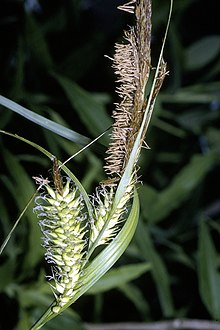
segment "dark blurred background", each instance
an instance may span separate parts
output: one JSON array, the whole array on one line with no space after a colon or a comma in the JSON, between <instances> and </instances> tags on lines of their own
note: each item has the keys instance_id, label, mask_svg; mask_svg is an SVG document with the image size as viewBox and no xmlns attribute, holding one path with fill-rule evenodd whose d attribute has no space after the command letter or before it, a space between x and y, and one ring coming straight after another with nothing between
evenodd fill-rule
<instances>
[{"instance_id":1,"label":"dark blurred background","mask_svg":"<svg viewBox=\"0 0 220 330\"><path fill-rule=\"evenodd\" d=\"M219 256L220 214L219 184L220 180L219 152L220 138L220 33L218 0L174 0L173 14L164 56L169 71L158 99L146 141L152 150L143 150L140 165L141 182L139 189L141 204L140 222L136 235L127 251L117 264L116 268L150 262L151 270L135 274L132 282L125 277L123 284L101 291L97 290L83 297L70 309L44 329L72 329L73 322L76 329L83 329L83 322L102 322L155 321L181 317L203 319L220 319L220 260ZM89 0L41 1L2 0L0 14L0 88L1 94L35 112L66 126L83 135L94 138L111 125L110 115L118 99L115 93L115 78L110 59L103 55L114 56L114 42L121 42L124 29L133 24L133 15L117 10L117 6L125 2L117 0ZM52 301L52 294L43 276L50 271L43 261L43 249L40 245L40 233L35 216L30 208L16 230L0 260L0 296L1 314L10 309L10 319L0 318L0 329L26 329ZM50 161L29 146L10 137L0 135L0 194L1 242L5 238L15 220L35 190L32 175L50 176ZM0 129L18 134L43 146L63 161L78 150L79 146L54 134L1 106L0 111ZM85 151L69 163L69 167L82 182L89 193L93 193L95 187L105 176L102 167L105 154L97 148ZM156 66L168 16L169 0L153 0L152 35L152 67ZM107 134L100 142L105 150L109 138Z\"/></svg>"}]
</instances>

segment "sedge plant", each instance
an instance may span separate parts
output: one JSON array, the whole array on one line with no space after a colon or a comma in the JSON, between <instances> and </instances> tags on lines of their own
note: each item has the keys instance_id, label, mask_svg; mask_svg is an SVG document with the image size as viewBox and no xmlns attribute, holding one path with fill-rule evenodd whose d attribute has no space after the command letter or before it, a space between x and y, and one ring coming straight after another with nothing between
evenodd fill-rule
<instances>
[{"instance_id":1,"label":"sedge plant","mask_svg":"<svg viewBox=\"0 0 220 330\"><path fill-rule=\"evenodd\" d=\"M54 296L54 300L42 317L32 326L32 330L40 329L47 322L62 312L82 295L102 276L107 272L123 253L133 237L138 220L139 212L139 202L136 187L138 180L137 165L145 135L150 121L156 99L167 71L166 64L163 59L163 53L172 7L172 0L167 26L158 61L157 67L152 70L151 61L151 0L131 0L118 8L135 16L135 25L124 32L124 42L115 44L115 53L112 65L117 78L116 92L119 100L115 107L112 116L114 120L109 147L106 154L104 169L108 177L98 185L93 196L89 196L80 182L68 168L52 154L38 145L21 137L5 132L1 132L15 137L31 145L50 158L53 164L53 178L52 182L41 177L34 178L38 187L35 196L35 210L43 236L43 245L45 249L45 259L52 266L49 281ZM0 103L36 122L41 123L41 117L36 115L1 96ZM150 74L154 74L149 95L145 95L146 88ZM57 126L50 123L50 127L59 134ZM102 245L101 252L94 254L95 250ZM6 246L4 242L2 249Z\"/></svg>"}]
</instances>

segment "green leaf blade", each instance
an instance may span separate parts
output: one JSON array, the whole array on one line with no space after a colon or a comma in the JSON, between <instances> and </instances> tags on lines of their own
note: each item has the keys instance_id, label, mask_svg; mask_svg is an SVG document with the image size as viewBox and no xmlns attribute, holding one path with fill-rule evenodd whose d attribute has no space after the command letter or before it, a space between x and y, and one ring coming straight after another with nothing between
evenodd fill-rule
<instances>
[{"instance_id":1,"label":"green leaf blade","mask_svg":"<svg viewBox=\"0 0 220 330\"><path fill-rule=\"evenodd\" d=\"M97 282L89 289L88 294L95 294L104 292L109 290L115 288L119 287L139 277L146 272L150 270L151 267L149 263L144 262L144 263L133 264L129 265L122 266L118 268L113 269L108 272Z\"/></svg>"},{"instance_id":2,"label":"green leaf blade","mask_svg":"<svg viewBox=\"0 0 220 330\"><path fill-rule=\"evenodd\" d=\"M187 49L185 54L186 56L186 68L189 70L197 70L202 68L210 63L219 54L220 50L220 36L218 35L212 35L203 38L199 40L194 43Z\"/></svg>"},{"instance_id":3,"label":"green leaf blade","mask_svg":"<svg viewBox=\"0 0 220 330\"><path fill-rule=\"evenodd\" d=\"M147 209L146 204L148 202L148 208L147 217L149 221L153 223L157 223L162 220L185 201L189 198L195 188L199 185L210 170L217 161L216 153L211 152L204 155L194 155L190 161L173 179L170 185L160 193L156 193L153 189L150 195L149 203L145 198L144 204L145 202L144 209ZM148 198L148 195L145 196Z\"/></svg>"},{"instance_id":4,"label":"green leaf blade","mask_svg":"<svg viewBox=\"0 0 220 330\"><path fill-rule=\"evenodd\" d=\"M137 231L136 237L137 239L137 243L140 249L141 254L146 261L150 262L152 269L152 274L156 284L159 298L163 312L166 317L170 317L174 315L174 306L172 298L170 283L170 279L165 265L163 261L155 249L150 236L148 228L140 222L138 226Z\"/></svg>"},{"instance_id":5,"label":"green leaf blade","mask_svg":"<svg viewBox=\"0 0 220 330\"><path fill-rule=\"evenodd\" d=\"M112 121L107 114L104 106L102 102L97 99L94 95L86 91L73 81L70 79L54 73L53 75L65 92L71 104L78 115L87 128L94 137L98 136L102 131L107 129L112 125ZM105 142L109 142L107 138L105 138Z\"/></svg>"},{"instance_id":6,"label":"green leaf blade","mask_svg":"<svg viewBox=\"0 0 220 330\"><path fill-rule=\"evenodd\" d=\"M208 226L203 220L200 225L199 234L199 244L198 267L199 287L201 298L207 309L214 319L220 319L220 274L218 269L219 265L219 258L216 252L210 233Z\"/></svg>"},{"instance_id":7,"label":"green leaf blade","mask_svg":"<svg viewBox=\"0 0 220 330\"><path fill-rule=\"evenodd\" d=\"M27 119L42 127L43 127L67 139L83 146L84 146L91 142L92 141L88 138L66 127L44 117L12 101L1 95L0 96L0 104L5 107L17 113Z\"/></svg>"}]
</instances>

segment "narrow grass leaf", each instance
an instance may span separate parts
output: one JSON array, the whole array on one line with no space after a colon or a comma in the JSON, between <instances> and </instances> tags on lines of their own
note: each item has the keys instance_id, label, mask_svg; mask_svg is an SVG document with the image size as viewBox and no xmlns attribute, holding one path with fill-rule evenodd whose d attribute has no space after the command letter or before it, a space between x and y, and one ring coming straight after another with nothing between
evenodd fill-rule
<instances>
[{"instance_id":1,"label":"narrow grass leaf","mask_svg":"<svg viewBox=\"0 0 220 330\"><path fill-rule=\"evenodd\" d=\"M1 95L0 96L0 105L1 105L15 112L38 125L47 129L63 137L80 145L84 146L91 142L92 141L88 138L72 130L42 116L12 101Z\"/></svg>"},{"instance_id":2,"label":"narrow grass leaf","mask_svg":"<svg viewBox=\"0 0 220 330\"><path fill-rule=\"evenodd\" d=\"M10 259L5 262L5 263L0 266L0 279L1 277L0 286L0 292L5 292L3 291L7 290L7 286L11 284L14 280L15 264L15 260L12 260L10 257Z\"/></svg>"},{"instance_id":3,"label":"narrow grass leaf","mask_svg":"<svg viewBox=\"0 0 220 330\"><path fill-rule=\"evenodd\" d=\"M145 260L151 263L152 274L157 288L159 298L163 312L164 316L169 317L174 316L174 309L171 291L170 284L170 279L164 263L155 249L150 236L147 226L144 226L140 221L139 224L135 238L141 254Z\"/></svg>"},{"instance_id":4,"label":"narrow grass leaf","mask_svg":"<svg viewBox=\"0 0 220 330\"><path fill-rule=\"evenodd\" d=\"M106 273L104 276L89 289L88 294L95 294L104 292L114 288L120 287L125 284L140 277L141 275L150 270L151 267L149 263L140 263L138 264L134 264L118 267L120 268L115 268Z\"/></svg>"},{"instance_id":5,"label":"narrow grass leaf","mask_svg":"<svg viewBox=\"0 0 220 330\"><path fill-rule=\"evenodd\" d=\"M219 257L216 250L212 239L210 233L208 226L204 221L201 221L199 232L199 242L198 267L198 271L199 289L202 300L207 309L214 319L219 320L220 318L220 286Z\"/></svg>"},{"instance_id":6,"label":"narrow grass leaf","mask_svg":"<svg viewBox=\"0 0 220 330\"><path fill-rule=\"evenodd\" d=\"M21 212L23 213L24 207L30 200L30 196L33 196L34 192L35 192L33 180L28 176L23 167L19 162L16 157L15 157L7 151L5 150L5 156L6 164L10 173L10 174L13 179L13 187L11 190L11 192L14 196L15 201L17 204ZM27 208L26 213L29 225L29 232L28 241L29 247L25 257L23 266L25 269L29 269L35 265L39 261L42 256L42 249L39 242L41 235L33 213L31 208ZM21 191L21 186L23 188ZM18 221L20 221L20 216Z\"/></svg>"},{"instance_id":7,"label":"narrow grass leaf","mask_svg":"<svg viewBox=\"0 0 220 330\"><path fill-rule=\"evenodd\" d=\"M36 22L33 16L26 14L25 20L26 26L26 30L27 42L30 50L32 54L32 56L37 62L39 64L47 69L51 68L53 65L53 61L51 56L49 50L47 43L41 29L40 28Z\"/></svg>"},{"instance_id":8,"label":"narrow grass leaf","mask_svg":"<svg viewBox=\"0 0 220 330\"><path fill-rule=\"evenodd\" d=\"M5 248L11 238L19 223L24 214L27 210L30 205L33 201L36 195L34 193L28 202L25 207L22 211L17 219L14 224L6 238L3 243L0 247L0 255L1 255Z\"/></svg>"},{"instance_id":9,"label":"narrow grass leaf","mask_svg":"<svg viewBox=\"0 0 220 330\"><path fill-rule=\"evenodd\" d=\"M211 35L203 38L197 41L187 48L185 54L185 60L186 58L185 64L187 69L190 70L197 70L202 68L207 65L212 61L219 55L220 51L220 36L218 35Z\"/></svg>"},{"instance_id":10,"label":"narrow grass leaf","mask_svg":"<svg viewBox=\"0 0 220 330\"><path fill-rule=\"evenodd\" d=\"M104 104L97 98L93 94L86 91L73 81L70 79L57 74L52 74L64 90L70 102L74 109L77 113L81 120L87 128L90 133L95 137L99 135L102 131L108 128L112 125L112 121L109 117L106 111ZM107 136L104 141L107 143L108 141Z\"/></svg>"},{"instance_id":11,"label":"narrow grass leaf","mask_svg":"<svg viewBox=\"0 0 220 330\"><path fill-rule=\"evenodd\" d=\"M189 198L193 191L202 181L209 171L217 161L217 158L215 153L210 152L204 155L194 155L191 160L174 178L169 186L164 190L160 193L157 193L157 199L155 193L151 194L148 202L148 197L149 196L145 195L144 202L144 207L146 210L148 209L147 215L148 221L156 223L162 220L185 201Z\"/></svg>"},{"instance_id":12,"label":"narrow grass leaf","mask_svg":"<svg viewBox=\"0 0 220 330\"><path fill-rule=\"evenodd\" d=\"M84 41L82 45L78 45L78 47L74 47L74 50L70 53L67 56L58 67L58 71L63 73L67 76L71 78L75 81L79 81L88 74L91 69L98 61L101 55L103 57L104 45L104 34L103 36L99 34L95 33L92 35L90 35L89 39ZM76 63L83 63L83 65L76 65Z\"/></svg>"},{"instance_id":13,"label":"narrow grass leaf","mask_svg":"<svg viewBox=\"0 0 220 330\"><path fill-rule=\"evenodd\" d=\"M121 285L118 289L134 304L134 305L142 317L143 320L148 320L149 311L150 309L148 304L141 290L136 286L130 283L129 283Z\"/></svg>"}]
</instances>

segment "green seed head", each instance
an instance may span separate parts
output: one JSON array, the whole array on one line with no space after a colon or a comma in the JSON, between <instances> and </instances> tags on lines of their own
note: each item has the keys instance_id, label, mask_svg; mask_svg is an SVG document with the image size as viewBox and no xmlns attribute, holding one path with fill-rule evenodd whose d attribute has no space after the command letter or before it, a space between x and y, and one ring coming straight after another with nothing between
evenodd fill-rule
<instances>
[{"instance_id":1,"label":"green seed head","mask_svg":"<svg viewBox=\"0 0 220 330\"><path fill-rule=\"evenodd\" d=\"M81 274L82 260L84 259L86 244L85 235L87 231L87 227L85 223L86 217L84 213L84 206L83 199L69 178L66 182L63 186L62 190L55 190L47 183L45 187L45 193L39 196L36 200L36 205L35 210L38 215L40 225L43 235L44 242L43 245L46 250L45 257L48 262L53 264L51 280L53 280L52 288L57 301L57 305L53 307L53 311L58 313L60 308L71 299L78 284Z\"/></svg>"}]
</instances>

